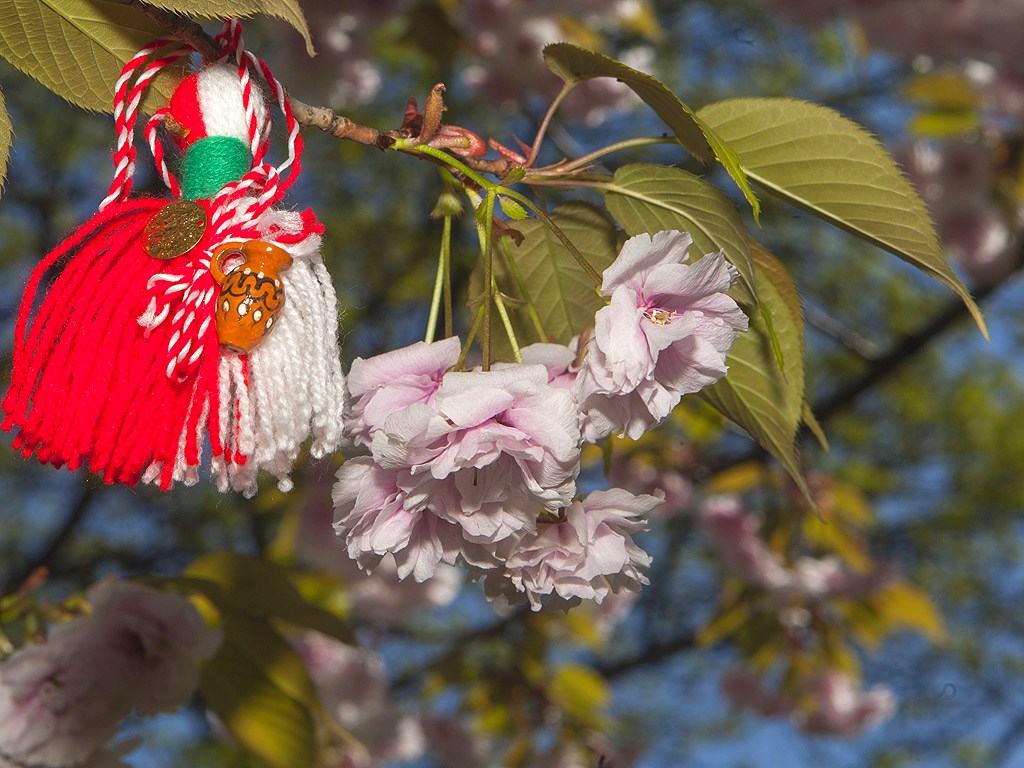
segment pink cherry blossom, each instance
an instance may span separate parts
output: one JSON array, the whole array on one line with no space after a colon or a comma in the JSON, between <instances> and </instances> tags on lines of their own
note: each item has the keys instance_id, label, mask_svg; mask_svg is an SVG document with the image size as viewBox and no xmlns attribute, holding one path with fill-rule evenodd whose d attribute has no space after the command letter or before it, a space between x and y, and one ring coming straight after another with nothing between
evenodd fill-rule
<instances>
[{"instance_id":1,"label":"pink cherry blossom","mask_svg":"<svg viewBox=\"0 0 1024 768\"><path fill-rule=\"evenodd\" d=\"M181 595L148 587L129 581L105 581L90 590L88 595L93 611L93 620L105 646L118 654L124 680L134 688L133 707L141 714L152 714L185 705L199 684L199 662L212 658L222 639L219 631L210 628L194 606Z\"/></svg>"},{"instance_id":2,"label":"pink cherry blossom","mask_svg":"<svg viewBox=\"0 0 1024 768\"><path fill-rule=\"evenodd\" d=\"M660 496L635 496L621 489L612 489L607 491L597 491L565 508L557 519L539 522L536 533L526 534L516 542L505 563L505 572L517 590L525 593L533 609L539 611L547 596L556 596L563 601L593 599L600 604L610 592L636 591L648 581L642 572L650 563L650 557L632 541L632 536L647 527L642 517L663 501Z\"/></svg>"},{"instance_id":3,"label":"pink cherry blossom","mask_svg":"<svg viewBox=\"0 0 1024 768\"><path fill-rule=\"evenodd\" d=\"M731 667L722 675L721 682L722 693L732 706L741 709L749 709L765 717L775 717L785 715L792 711L793 703L786 695L766 689L760 676L754 670L744 667Z\"/></svg>"},{"instance_id":4,"label":"pink cherry blossom","mask_svg":"<svg viewBox=\"0 0 1024 768\"><path fill-rule=\"evenodd\" d=\"M417 718L402 714L397 710L391 697L383 663L378 655L369 650L346 645L315 632L305 632L293 638L293 643L306 665L315 684L326 713L355 737L351 743L343 745L322 764L340 768L368 768L381 764L414 759L423 752L423 736Z\"/></svg>"},{"instance_id":5,"label":"pink cherry blossom","mask_svg":"<svg viewBox=\"0 0 1024 768\"><path fill-rule=\"evenodd\" d=\"M458 526L441 518L422 505L410 505L399 483L399 477L411 478L410 472L379 467L369 456L347 460L339 471L333 497L336 510L334 526L337 535L345 537L350 556L366 569L372 569L388 552L394 556L399 577L403 579L412 574L418 583L432 576L441 562L454 564L462 544Z\"/></svg>"},{"instance_id":6,"label":"pink cherry blossom","mask_svg":"<svg viewBox=\"0 0 1024 768\"><path fill-rule=\"evenodd\" d=\"M0 755L14 763L63 768L83 765L115 734L119 723L131 711L132 697L123 680L111 671L118 669L117 653L104 645L92 622L85 618L78 618L52 628L46 643L24 645L0 664Z\"/></svg>"},{"instance_id":7,"label":"pink cherry blossom","mask_svg":"<svg viewBox=\"0 0 1024 768\"><path fill-rule=\"evenodd\" d=\"M547 372L540 365L517 365L487 372L448 373L432 405L414 404L390 415L372 441L373 458L381 467L409 472L397 478L412 508L428 506L438 515L461 526L469 542L496 542L524 529L532 529L540 507L553 511L568 503L575 492L575 479L579 469L579 432L577 408L570 391L549 387Z\"/></svg>"},{"instance_id":8,"label":"pink cherry blossom","mask_svg":"<svg viewBox=\"0 0 1024 768\"><path fill-rule=\"evenodd\" d=\"M66 768L104 763L117 758L98 751L115 734L119 722L134 709L143 715L185 704L198 684L198 661L211 657L220 641L219 633L208 628L195 608L182 596L128 582L108 580L88 591L93 610L92 616L80 616L51 628L45 643L24 645L0 664L0 756L21 765Z\"/></svg>"},{"instance_id":9,"label":"pink cherry blossom","mask_svg":"<svg viewBox=\"0 0 1024 768\"><path fill-rule=\"evenodd\" d=\"M564 389L572 389L575 384L580 367L578 359L578 349L579 337L577 336L567 345L551 343L537 343L522 347L520 353L524 364L539 364L544 366L548 374L548 383L554 387Z\"/></svg>"},{"instance_id":10,"label":"pink cherry blossom","mask_svg":"<svg viewBox=\"0 0 1024 768\"><path fill-rule=\"evenodd\" d=\"M751 584L769 589L778 589L790 583L789 575L779 555L770 551L758 535L759 526L755 518L745 512L737 499L730 496L717 496L706 500L701 512L701 524L705 532L712 540L725 567L731 574Z\"/></svg>"},{"instance_id":11,"label":"pink cherry blossom","mask_svg":"<svg viewBox=\"0 0 1024 768\"><path fill-rule=\"evenodd\" d=\"M353 401L347 428L355 443L369 447L373 432L381 430L387 416L413 403L431 404L446 371L457 363L461 349L458 337L453 337L432 343L420 342L367 359L359 358L353 361L347 381L348 389Z\"/></svg>"},{"instance_id":12,"label":"pink cherry blossom","mask_svg":"<svg viewBox=\"0 0 1024 768\"><path fill-rule=\"evenodd\" d=\"M611 302L596 313L594 335L574 391L590 421L585 430L585 439L595 441L617 431L635 440L666 417L684 394L694 393L720 379L727 371L725 359L738 333L747 330L747 319L734 300L725 294L738 274L720 253L705 256L693 264L684 263L692 239L687 233L663 230L652 237L643 233L628 240L613 264L604 273L601 291Z\"/></svg>"},{"instance_id":13,"label":"pink cherry blossom","mask_svg":"<svg viewBox=\"0 0 1024 768\"><path fill-rule=\"evenodd\" d=\"M850 737L890 718L896 710L896 701L891 691L883 686L877 686L868 691L862 690L859 683L841 671L831 670L816 677L808 687L808 693L813 696L814 709L808 712L794 712L793 720L803 732L820 735Z\"/></svg>"}]
</instances>

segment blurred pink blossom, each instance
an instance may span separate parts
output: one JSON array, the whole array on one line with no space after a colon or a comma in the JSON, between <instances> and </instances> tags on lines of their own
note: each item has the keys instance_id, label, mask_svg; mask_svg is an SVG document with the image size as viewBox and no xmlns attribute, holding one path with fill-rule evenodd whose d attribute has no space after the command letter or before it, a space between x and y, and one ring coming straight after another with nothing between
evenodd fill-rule
<instances>
[{"instance_id":1,"label":"blurred pink blossom","mask_svg":"<svg viewBox=\"0 0 1024 768\"><path fill-rule=\"evenodd\" d=\"M661 468L639 459L616 455L612 462L609 482L615 486L624 488L633 493L643 494L658 491L664 494L664 502L652 511L651 519L668 518L685 512L690 506L693 496L693 483L681 473L671 468Z\"/></svg>"},{"instance_id":2,"label":"blurred pink blossom","mask_svg":"<svg viewBox=\"0 0 1024 768\"><path fill-rule=\"evenodd\" d=\"M462 70L462 79L483 97L509 111L520 110L531 97L553 98L561 88L563 82L546 67L542 55L543 48L550 43L579 40L579 31L617 30L630 10L614 0L469 0L461 4L458 19L463 32L469 62ZM598 78L580 83L562 105L563 113L592 125L601 123L611 110L624 109L638 102L628 86L611 78ZM642 47L616 53L636 69L650 66L652 57L648 49Z\"/></svg>"},{"instance_id":3,"label":"blurred pink blossom","mask_svg":"<svg viewBox=\"0 0 1024 768\"><path fill-rule=\"evenodd\" d=\"M483 735L467 730L457 716L427 716L420 721L429 751L434 755L445 768L488 768L490 764L488 760L488 742Z\"/></svg>"},{"instance_id":4,"label":"blurred pink blossom","mask_svg":"<svg viewBox=\"0 0 1024 768\"><path fill-rule=\"evenodd\" d=\"M110 672L119 665L116 653L102 644L102 638L88 618L78 618L52 628L45 643L24 645L0 664L0 755L18 765L38 765L50 768L66 768L83 765L116 733L119 722L130 713L133 694L122 679Z\"/></svg>"},{"instance_id":5,"label":"blurred pink blossom","mask_svg":"<svg viewBox=\"0 0 1024 768\"><path fill-rule=\"evenodd\" d=\"M212 657L222 641L220 631L209 628L195 606L179 594L155 589L130 581L103 581L88 593L95 625L107 647L116 651L122 668L123 679L135 687L134 707L141 714L153 714L185 705L199 684L199 663Z\"/></svg>"},{"instance_id":6,"label":"blurred pink blossom","mask_svg":"<svg viewBox=\"0 0 1024 768\"><path fill-rule=\"evenodd\" d=\"M569 505L557 519L538 523L536 533L527 534L516 541L505 563L505 571L518 591L524 592L534 610L540 610L548 595L557 595L560 600L574 602L579 599L592 599L600 604L608 594L623 591L638 591L648 580L642 572L650 563L650 557L632 541L632 536L647 527L642 517L663 501L659 496L635 496L621 489L613 489L606 491L596 491Z\"/></svg>"},{"instance_id":7,"label":"blurred pink blossom","mask_svg":"<svg viewBox=\"0 0 1024 768\"><path fill-rule=\"evenodd\" d=\"M585 438L593 442L618 430L634 440L664 419L686 393L694 393L720 379L726 372L725 358L739 332L747 330L747 319L733 299L725 294L738 274L720 253L705 256L692 265L684 263L693 238L678 231L661 231L652 236L643 233L628 240L614 263L605 270L601 291L611 302L595 314L595 331L574 391L590 421L585 427Z\"/></svg>"},{"instance_id":8,"label":"blurred pink blossom","mask_svg":"<svg viewBox=\"0 0 1024 768\"><path fill-rule=\"evenodd\" d=\"M770 551L758 535L759 527L755 518L744 511L737 498L729 496L710 497L704 504L701 511L701 524L706 534L711 538L726 569L735 576L748 583L768 589L777 589L789 584L789 576L779 555Z\"/></svg>"},{"instance_id":9,"label":"blurred pink blossom","mask_svg":"<svg viewBox=\"0 0 1024 768\"><path fill-rule=\"evenodd\" d=\"M731 667L722 675L721 682L722 693L731 705L739 709L749 709L765 717L776 717L788 714L793 710L793 703L787 696L781 693L767 690L764 686L761 678L754 670L744 667Z\"/></svg>"},{"instance_id":10,"label":"blurred pink blossom","mask_svg":"<svg viewBox=\"0 0 1024 768\"><path fill-rule=\"evenodd\" d=\"M198 685L198 663L211 657L220 643L220 633L207 627L195 607L180 595L125 581L106 581L92 588L87 595L93 607L92 616L80 616L51 628L45 643L24 645L0 664L0 756L18 764L50 768L110 764L119 754L98 751L115 734L118 724L134 709L145 715L185 704Z\"/></svg>"},{"instance_id":11,"label":"blurred pink blossom","mask_svg":"<svg viewBox=\"0 0 1024 768\"><path fill-rule=\"evenodd\" d=\"M831 555L820 558L800 557L788 568L779 554L770 551L759 535L756 518L744 511L738 500L730 496L718 496L706 499L701 512L701 525L711 539L727 571L749 584L766 589L776 598L800 597L815 600L856 597L874 592L895 577L895 569L889 564L877 565L864 572L852 571L839 558Z\"/></svg>"},{"instance_id":12,"label":"blurred pink blossom","mask_svg":"<svg viewBox=\"0 0 1024 768\"><path fill-rule=\"evenodd\" d=\"M816 677L808 687L808 692L813 696L814 708L811 712L794 711L793 720L803 732L818 735L851 737L890 718L896 710L896 701L891 691L883 686L877 686L868 691L863 691L859 683L841 671L831 670Z\"/></svg>"},{"instance_id":13,"label":"blurred pink blossom","mask_svg":"<svg viewBox=\"0 0 1024 768\"><path fill-rule=\"evenodd\" d=\"M371 651L346 645L315 632L303 632L292 641L306 665L315 684L326 713L351 734L358 743L343 745L332 754L326 764L333 768L369 768L391 762L411 760L422 754L424 745L422 732L417 718L400 712L391 697L388 683L380 657Z\"/></svg>"}]
</instances>

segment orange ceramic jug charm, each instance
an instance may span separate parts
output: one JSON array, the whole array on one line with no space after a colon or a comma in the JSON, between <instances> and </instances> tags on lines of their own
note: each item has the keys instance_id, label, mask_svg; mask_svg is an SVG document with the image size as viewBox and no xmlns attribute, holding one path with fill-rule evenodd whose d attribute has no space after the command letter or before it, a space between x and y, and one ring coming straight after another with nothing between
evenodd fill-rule
<instances>
[{"instance_id":1,"label":"orange ceramic jug charm","mask_svg":"<svg viewBox=\"0 0 1024 768\"><path fill-rule=\"evenodd\" d=\"M227 243L216 249L211 260L211 274L220 287L215 321L220 344L240 353L250 352L271 329L284 305L285 296L280 273L292 265L292 257L280 247L259 240ZM238 262L225 273L223 268L231 261Z\"/></svg>"}]
</instances>

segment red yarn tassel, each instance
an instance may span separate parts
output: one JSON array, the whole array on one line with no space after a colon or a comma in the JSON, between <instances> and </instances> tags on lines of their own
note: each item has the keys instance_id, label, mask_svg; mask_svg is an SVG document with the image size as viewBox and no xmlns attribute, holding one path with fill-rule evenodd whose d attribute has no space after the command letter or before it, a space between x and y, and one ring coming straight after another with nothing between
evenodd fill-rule
<instances>
[{"instance_id":1,"label":"red yarn tassel","mask_svg":"<svg viewBox=\"0 0 1024 768\"><path fill-rule=\"evenodd\" d=\"M165 374L174 323L163 323L151 330L138 324L153 293L147 288L152 275L186 266L188 255L165 261L149 257L142 248L142 233L153 214L169 202L165 200L139 199L108 206L48 255L33 272L21 304L15 332L13 381L2 403L5 430L19 429L13 443L27 457L35 453L41 461L74 469L83 464L109 482L137 483L147 472L165 488L170 485L176 465L197 466L205 429L210 428L215 455L222 444L216 431L217 393L217 337L212 328L201 341L204 350L198 368L184 380ZM67 258L67 264L50 286L32 318L37 292L52 268Z\"/></svg>"}]
</instances>

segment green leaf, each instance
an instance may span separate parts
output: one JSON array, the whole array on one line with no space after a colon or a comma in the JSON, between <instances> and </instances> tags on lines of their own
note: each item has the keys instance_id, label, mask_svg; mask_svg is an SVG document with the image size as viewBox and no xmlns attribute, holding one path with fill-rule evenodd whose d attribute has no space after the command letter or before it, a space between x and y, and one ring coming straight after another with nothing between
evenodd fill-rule
<instances>
[{"instance_id":1,"label":"green leaf","mask_svg":"<svg viewBox=\"0 0 1024 768\"><path fill-rule=\"evenodd\" d=\"M889 628L903 627L918 631L935 643L941 643L946 639L947 635L943 620L936 605L926 593L904 581L895 581L871 597L871 602Z\"/></svg>"},{"instance_id":2,"label":"green leaf","mask_svg":"<svg viewBox=\"0 0 1024 768\"><path fill-rule=\"evenodd\" d=\"M114 87L124 64L149 42L166 36L166 32L135 7L118 0L0 0L0 54L17 68L73 104L100 112L112 112ZM187 64L183 61L177 65L167 68L154 80L143 103L143 110L151 111L166 104Z\"/></svg>"},{"instance_id":3,"label":"green leaf","mask_svg":"<svg viewBox=\"0 0 1024 768\"><path fill-rule=\"evenodd\" d=\"M147 4L188 17L214 19L224 19L233 16L243 18L258 15L263 15L282 19L299 32L305 40L307 52L310 56L314 56L315 52L306 19L297 0L146 0Z\"/></svg>"},{"instance_id":4,"label":"green leaf","mask_svg":"<svg viewBox=\"0 0 1024 768\"><path fill-rule=\"evenodd\" d=\"M698 113L736 151L747 176L781 198L905 260L955 291L964 301L984 335L988 333L979 309L947 262L924 203L883 147L864 129L831 109L793 99L751 99L729 99L705 107Z\"/></svg>"},{"instance_id":5,"label":"green leaf","mask_svg":"<svg viewBox=\"0 0 1024 768\"><path fill-rule=\"evenodd\" d=\"M216 604L220 595L226 609L249 614L256 617L280 619L289 623L315 630L349 644L355 643L352 631L346 622L333 614L308 602L303 598L282 569L266 561L228 551L219 551L202 556L187 569L185 577L215 584L219 591L205 595Z\"/></svg>"},{"instance_id":6,"label":"green leaf","mask_svg":"<svg viewBox=\"0 0 1024 768\"><path fill-rule=\"evenodd\" d=\"M226 616L222 624L225 641L233 646L251 662L259 667L270 682L278 689L314 713L320 709L320 700L305 664L292 645L267 621L242 614L234 613Z\"/></svg>"},{"instance_id":7,"label":"green leaf","mask_svg":"<svg viewBox=\"0 0 1024 768\"><path fill-rule=\"evenodd\" d=\"M796 443L797 430L803 414L804 396L803 319L798 296L789 274L777 260L756 243L752 243L752 251L757 270L757 288L761 306L770 314L785 368L780 367L766 324L760 315L751 316L749 331L739 337L727 359L729 373L713 386L702 391L701 396L721 413L747 431L755 440L781 463L813 505L813 500L802 474Z\"/></svg>"},{"instance_id":8,"label":"green leaf","mask_svg":"<svg viewBox=\"0 0 1024 768\"><path fill-rule=\"evenodd\" d=\"M510 219L517 220L527 219L529 215L526 209L518 202L508 197L499 197L498 199L501 209Z\"/></svg>"},{"instance_id":9,"label":"green leaf","mask_svg":"<svg viewBox=\"0 0 1024 768\"><path fill-rule=\"evenodd\" d=\"M2 194L6 178L8 163L11 151L13 136L13 128L8 111L7 111L2 91L0 91L0 194Z\"/></svg>"},{"instance_id":10,"label":"green leaf","mask_svg":"<svg viewBox=\"0 0 1024 768\"><path fill-rule=\"evenodd\" d=\"M810 404L805 401L803 407L801 419L803 423L815 438L821 447L826 453L830 453L830 445L825 432L822 426L813 412Z\"/></svg>"},{"instance_id":11,"label":"green leaf","mask_svg":"<svg viewBox=\"0 0 1024 768\"><path fill-rule=\"evenodd\" d=\"M551 341L565 343L593 323L594 314L604 303L591 280L549 228L539 220L531 219L517 224L517 228L524 236L522 244L511 249L511 254L516 263L546 333ZM614 261L618 250L616 227L601 209L582 202L570 202L554 210L550 216L599 273ZM513 293L513 285L506 275L508 269L500 258L494 262L501 289ZM516 313L516 329L525 339L534 336L523 313ZM514 295L524 299L516 289Z\"/></svg>"},{"instance_id":12,"label":"green leaf","mask_svg":"<svg viewBox=\"0 0 1024 768\"><path fill-rule=\"evenodd\" d=\"M602 676L592 668L579 664L571 663L558 667L551 679L548 688L548 694L553 702L561 708L569 718L581 724L597 727L602 723L601 711L611 699L611 693L608 684Z\"/></svg>"},{"instance_id":13,"label":"green leaf","mask_svg":"<svg viewBox=\"0 0 1024 768\"><path fill-rule=\"evenodd\" d=\"M201 668L200 689L207 706L216 714L233 737L242 747L258 756L270 768L312 768L317 758L315 722L311 710L277 686L265 670L263 662L251 659L249 654L234 642L226 640L216 655Z\"/></svg>"},{"instance_id":14,"label":"green leaf","mask_svg":"<svg viewBox=\"0 0 1024 768\"><path fill-rule=\"evenodd\" d=\"M610 77L624 83L652 108L673 132L691 155L706 164L716 157L739 187L752 207L755 219L759 217L760 205L750 186L734 150L668 87L652 76L634 69L614 59L589 49L569 43L556 43L544 47L543 55L548 67L567 83L574 83L597 77Z\"/></svg>"},{"instance_id":15,"label":"green leaf","mask_svg":"<svg viewBox=\"0 0 1024 768\"><path fill-rule=\"evenodd\" d=\"M752 259L747 235L736 209L724 194L708 182L679 168L646 164L625 165L615 173L614 181L602 186L608 209L630 235L646 232L652 234L662 230L684 230L691 235L698 255L722 250L729 261L735 265L751 298L757 296Z\"/></svg>"}]
</instances>

